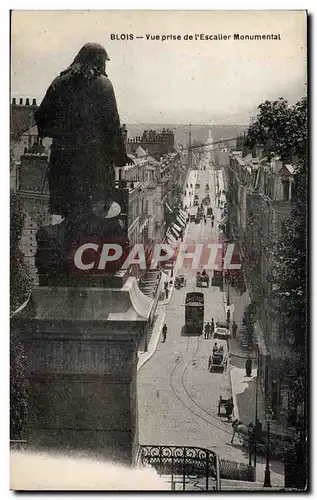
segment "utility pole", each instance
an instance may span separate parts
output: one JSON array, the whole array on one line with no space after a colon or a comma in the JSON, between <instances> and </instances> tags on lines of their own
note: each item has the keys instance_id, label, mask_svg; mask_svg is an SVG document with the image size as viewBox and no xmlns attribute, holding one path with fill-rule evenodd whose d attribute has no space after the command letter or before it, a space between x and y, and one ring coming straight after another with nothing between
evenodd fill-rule
<instances>
[{"instance_id":1,"label":"utility pole","mask_svg":"<svg viewBox=\"0 0 317 500\"><path fill-rule=\"evenodd\" d=\"M188 169L191 170L192 168L192 143L191 128L191 124L189 124L189 128L188 145Z\"/></svg>"}]
</instances>

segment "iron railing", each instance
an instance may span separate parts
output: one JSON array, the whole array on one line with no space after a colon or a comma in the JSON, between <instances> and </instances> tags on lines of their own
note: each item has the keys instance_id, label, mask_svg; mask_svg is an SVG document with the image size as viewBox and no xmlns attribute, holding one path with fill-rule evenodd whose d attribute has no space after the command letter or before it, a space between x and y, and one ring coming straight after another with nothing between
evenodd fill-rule
<instances>
[{"instance_id":1,"label":"iron railing","mask_svg":"<svg viewBox=\"0 0 317 500\"><path fill-rule=\"evenodd\" d=\"M166 476L171 484L171 490L179 489L184 491L188 490L195 491L199 490L204 491L216 491L220 490L220 474L219 459L217 454L211 450L198 447L165 445L141 445L139 452L139 464L144 466L147 465L154 467L160 476Z\"/></svg>"}]
</instances>

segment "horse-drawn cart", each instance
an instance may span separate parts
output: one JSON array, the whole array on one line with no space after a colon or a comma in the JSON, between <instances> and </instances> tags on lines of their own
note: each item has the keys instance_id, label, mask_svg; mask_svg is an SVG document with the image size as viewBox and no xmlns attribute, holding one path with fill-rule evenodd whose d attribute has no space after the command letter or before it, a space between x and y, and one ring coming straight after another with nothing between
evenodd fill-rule
<instances>
[{"instance_id":1,"label":"horse-drawn cart","mask_svg":"<svg viewBox=\"0 0 317 500\"><path fill-rule=\"evenodd\" d=\"M210 354L208 365L209 372L216 370L217 371L224 371L227 366L228 362L228 353L224 350L224 346L216 347L216 345L213 349L213 352L211 356Z\"/></svg>"},{"instance_id":2,"label":"horse-drawn cart","mask_svg":"<svg viewBox=\"0 0 317 500\"><path fill-rule=\"evenodd\" d=\"M186 279L184 275L181 274L175 277L175 284L174 282L175 288L180 289L178 288L185 287L186 285Z\"/></svg>"},{"instance_id":3,"label":"horse-drawn cart","mask_svg":"<svg viewBox=\"0 0 317 500\"><path fill-rule=\"evenodd\" d=\"M196 276L196 286L198 287L202 287L205 282L207 286L207 288L209 287L210 279L208 274L206 272L205 274L198 272Z\"/></svg>"},{"instance_id":4,"label":"horse-drawn cart","mask_svg":"<svg viewBox=\"0 0 317 500\"><path fill-rule=\"evenodd\" d=\"M234 406L233 404L233 400L231 397L226 399L221 396L218 402L218 416L222 416L223 414L221 411L222 407L225 411L225 416L229 419L230 419L233 411Z\"/></svg>"}]
</instances>

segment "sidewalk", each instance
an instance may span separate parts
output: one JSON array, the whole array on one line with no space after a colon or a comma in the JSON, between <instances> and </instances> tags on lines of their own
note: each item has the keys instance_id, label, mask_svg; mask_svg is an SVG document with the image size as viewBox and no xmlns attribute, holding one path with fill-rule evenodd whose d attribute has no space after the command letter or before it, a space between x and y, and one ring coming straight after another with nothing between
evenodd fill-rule
<instances>
[{"instance_id":1,"label":"sidewalk","mask_svg":"<svg viewBox=\"0 0 317 500\"><path fill-rule=\"evenodd\" d=\"M243 321L244 312L246 308L251 302L248 290L247 290L242 294L237 293L233 287L229 285L229 303L234 305L231 318L232 321L235 321L238 327L238 333ZM228 285L226 285L224 291L224 298L225 306L227 305L228 293Z\"/></svg>"},{"instance_id":2,"label":"sidewalk","mask_svg":"<svg viewBox=\"0 0 317 500\"><path fill-rule=\"evenodd\" d=\"M247 425L250 422L255 422L256 403L256 387L257 369L253 369L251 377L245 377L245 368L230 367L230 377L234 407L234 416ZM272 486L284 486L284 466L282 462L278 460L271 459L270 463L271 473L271 480ZM264 427L265 425L265 410L264 399L260 387L258 387L258 394L257 417ZM256 481L263 481L266 463L265 456L257 456ZM274 433L274 426L272 422L271 429Z\"/></svg>"}]
</instances>

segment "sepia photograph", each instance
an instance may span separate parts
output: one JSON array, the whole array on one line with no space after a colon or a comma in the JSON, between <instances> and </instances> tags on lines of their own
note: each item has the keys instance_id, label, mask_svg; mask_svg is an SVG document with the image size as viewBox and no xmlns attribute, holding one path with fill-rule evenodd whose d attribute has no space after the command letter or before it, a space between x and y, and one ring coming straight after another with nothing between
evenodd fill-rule
<instances>
[{"instance_id":1,"label":"sepia photograph","mask_svg":"<svg viewBox=\"0 0 317 500\"><path fill-rule=\"evenodd\" d=\"M306 10L11 10L10 21L10 490L17 491L280 492L303 492L309 489L308 457L309 427L308 401L309 365L307 257L308 251L308 15Z\"/></svg>"}]
</instances>

